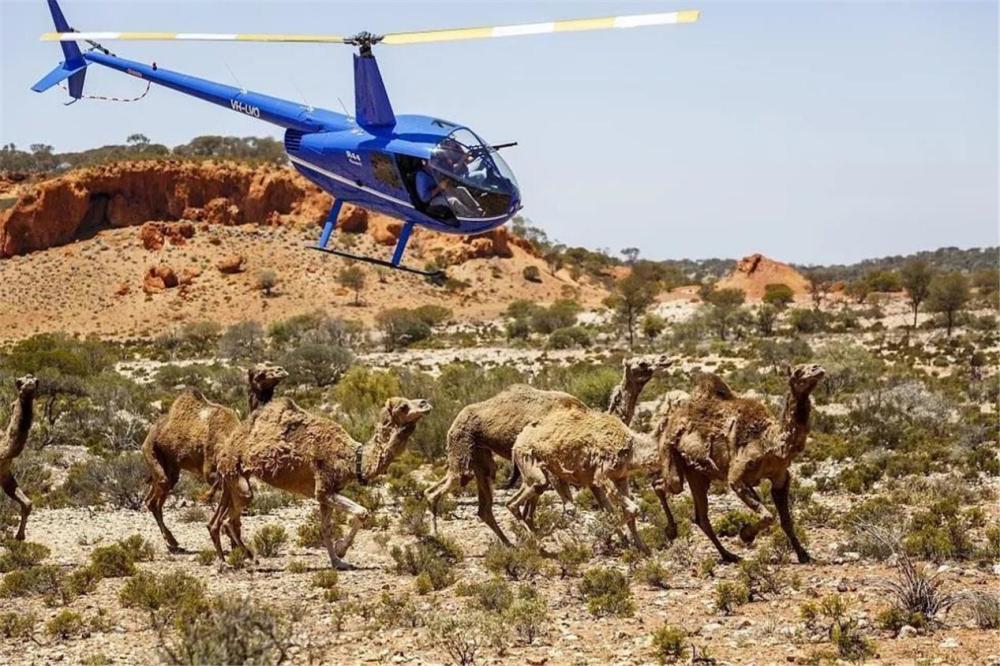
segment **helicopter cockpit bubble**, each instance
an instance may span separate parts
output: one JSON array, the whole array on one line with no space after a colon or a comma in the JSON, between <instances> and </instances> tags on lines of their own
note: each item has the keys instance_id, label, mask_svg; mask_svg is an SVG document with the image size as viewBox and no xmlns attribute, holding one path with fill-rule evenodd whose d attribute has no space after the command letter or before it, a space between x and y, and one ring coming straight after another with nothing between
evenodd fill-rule
<instances>
[{"instance_id":1,"label":"helicopter cockpit bubble","mask_svg":"<svg viewBox=\"0 0 1000 666\"><path fill-rule=\"evenodd\" d=\"M437 191L441 194L456 217L462 219L482 219L509 215L520 200L517 183L511 170L495 149L484 143L468 129L460 128L443 138L434 148L426 165L437 185Z\"/></svg>"}]
</instances>

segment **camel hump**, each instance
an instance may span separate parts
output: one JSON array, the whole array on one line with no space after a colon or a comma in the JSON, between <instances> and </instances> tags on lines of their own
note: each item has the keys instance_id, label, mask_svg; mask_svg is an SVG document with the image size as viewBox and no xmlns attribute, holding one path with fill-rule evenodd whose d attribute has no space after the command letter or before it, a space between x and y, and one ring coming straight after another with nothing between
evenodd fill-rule
<instances>
[{"instance_id":1,"label":"camel hump","mask_svg":"<svg viewBox=\"0 0 1000 666\"><path fill-rule=\"evenodd\" d=\"M713 373L703 373L696 381L693 393L693 397L702 399L711 398L725 400L731 400L736 398L735 394L726 382L719 376Z\"/></svg>"}]
</instances>

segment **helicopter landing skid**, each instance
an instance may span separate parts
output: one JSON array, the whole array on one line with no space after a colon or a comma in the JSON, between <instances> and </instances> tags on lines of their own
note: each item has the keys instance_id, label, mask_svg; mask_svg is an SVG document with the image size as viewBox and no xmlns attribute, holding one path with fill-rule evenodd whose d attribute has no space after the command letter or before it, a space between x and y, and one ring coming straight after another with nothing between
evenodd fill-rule
<instances>
[{"instance_id":1,"label":"helicopter landing skid","mask_svg":"<svg viewBox=\"0 0 1000 666\"><path fill-rule=\"evenodd\" d=\"M307 248L334 255L371 264L385 267L394 270L398 270L426 277L436 283L443 283L447 277L446 273L440 270L434 271L426 271L400 264L393 264L392 262L363 255L359 255L335 249L318 247L314 245L306 245Z\"/></svg>"}]
</instances>

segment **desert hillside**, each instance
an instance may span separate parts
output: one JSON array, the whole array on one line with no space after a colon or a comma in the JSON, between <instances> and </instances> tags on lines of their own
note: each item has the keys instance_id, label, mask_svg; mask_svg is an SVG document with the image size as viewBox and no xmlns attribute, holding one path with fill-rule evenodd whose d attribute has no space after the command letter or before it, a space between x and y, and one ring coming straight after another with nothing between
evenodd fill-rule
<instances>
[{"instance_id":1,"label":"desert hillside","mask_svg":"<svg viewBox=\"0 0 1000 666\"><path fill-rule=\"evenodd\" d=\"M0 315L0 339L58 330L111 337L151 337L179 322L208 319L227 324L253 318L265 323L321 308L346 318L370 321L382 308L436 304L451 308L461 320L493 319L513 300L551 301L571 292L582 304L597 304L607 292L588 280L574 280L567 272L550 272L528 243L500 229L480 237L455 237L415 231L405 260L420 267L432 262L446 268L451 280L442 289L412 276L359 265L366 278L358 307L352 294L337 281L345 261L310 250L332 199L288 168L207 162L150 161L93 167L34 182L1 181L8 207L0 215L0 298L7 306ZM341 215L340 232L333 242L354 252L388 257L399 233L400 222L350 207ZM258 287L262 273L272 273L278 282L268 296ZM523 275L530 265L541 269L531 282Z\"/></svg>"}]
</instances>

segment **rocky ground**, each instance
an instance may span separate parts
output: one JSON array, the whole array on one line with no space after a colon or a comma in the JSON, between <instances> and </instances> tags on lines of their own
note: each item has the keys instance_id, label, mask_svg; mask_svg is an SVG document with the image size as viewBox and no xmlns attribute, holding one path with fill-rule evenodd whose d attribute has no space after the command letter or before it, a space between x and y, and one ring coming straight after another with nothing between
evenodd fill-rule
<instances>
[{"instance_id":1,"label":"rocky ground","mask_svg":"<svg viewBox=\"0 0 1000 666\"><path fill-rule=\"evenodd\" d=\"M1000 664L1000 632L975 629L961 608L953 611L936 631L896 638L874 627L874 616L885 606L884 582L894 575L889 565L858 561L855 555L838 553L842 535L831 529L813 529L809 534L815 564L785 564L780 571L789 581L779 594L738 607L731 616L715 610L713 590L719 580L735 578L736 567L717 567L711 576L699 575L699 563L715 554L700 533L660 555L669 573L667 589L652 589L638 580L632 583L636 612L632 618L593 618L578 593L579 577L561 578L555 572L529 580L547 602L549 622L543 635L528 647L509 647L503 655L485 649L477 664L651 664L650 633L665 622L686 629L698 655L708 655L719 663L748 664L808 663L829 646L828 637L806 628L799 615L800 604L837 592L848 602L863 631L877 640L875 661L882 663ZM340 575L343 601L330 603L310 582L314 572L327 567L326 555L322 551L289 544L279 557L262 559L241 572L216 564L202 566L194 554L167 554L151 517L143 511L39 510L30 521L29 538L52 549L51 561L67 568L84 564L94 547L137 533L156 544L155 559L139 566L157 573L184 571L203 581L212 592L238 595L292 609L297 613L292 663L446 663L450 661L423 627L372 630L358 617L349 618L340 632L335 629L331 604L375 600L384 592L398 596L414 589L413 577L396 573L388 551L393 544L413 541L392 529L363 531L349 558L361 568ZM125 579L101 580L96 591L74 601L69 607L89 616L106 611L108 627L68 641L41 638L34 642L2 642L0 661L11 664L76 663L100 653L116 664L146 664L159 660L159 636L142 613L121 608L117 597ZM487 578L483 558L492 535L476 518L473 498L463 497L452 520L440 521L441 532L459 543L467 556L458 568L458 580L469 582ZM940 567L947 591L997 590L1000 573L968 565ZM184 523L180 504L169 507L165 516L181 543L194 550L211 547L202 522ZM249 516L243 530L249 535L265 524L281 523L292 533L313 507L307 500L267 516ZM457 612L467 601L456 596L454 587L414 598L423 617ZM57 612L38 600L2 600L0 612L32 610L44 621ZM625 568L620 558L597 557L584 567L602 565ZM715 512L737 506L733 496L713 498ZM825 496L819 501L839 507L850 505L849 497ZM305 571L293 573L286 569L292 560L306 564ZM392 519L398 509L390 505L382 511ZM582 525L572 529L586 538ZM727 545L741 551L735 539Z\"/></svg>"}]
</instances>

